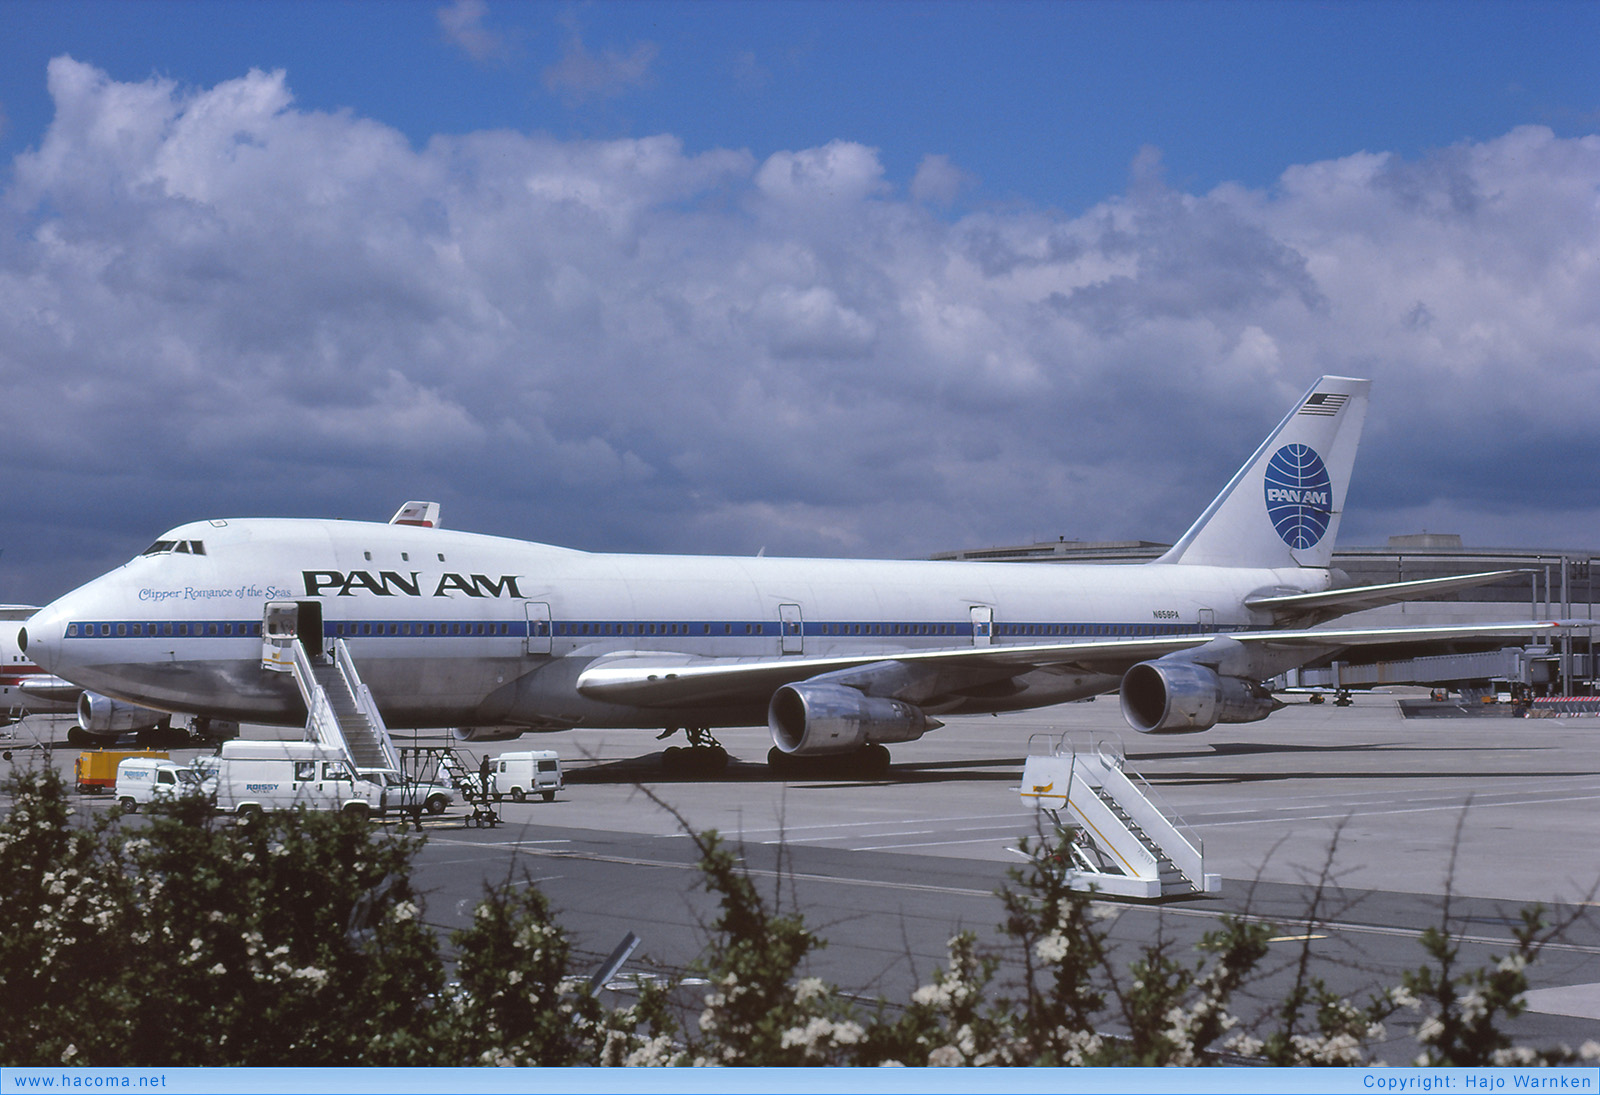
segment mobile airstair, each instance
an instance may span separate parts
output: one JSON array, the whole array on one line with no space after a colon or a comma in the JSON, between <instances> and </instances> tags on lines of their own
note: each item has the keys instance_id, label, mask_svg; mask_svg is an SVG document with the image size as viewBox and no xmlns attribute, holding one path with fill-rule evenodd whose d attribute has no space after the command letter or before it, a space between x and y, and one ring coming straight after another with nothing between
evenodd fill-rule
<instances>
[{"instance_id":1,"label":"mobile airstair","mask_svg":"<svg viewBox=\"0 0 1600 1095\"><path fill-rule=\"evenodd\" d=\"M292 670L308 712L306 739L340 750L356 769L379 769L401 773L401 761L369 689L362 681L343 639L334 639L332 656L312 659L299 642L289 643L286 649L292 653Z\"/></svg>"},{"instance_id":2,"label":"mobile airstair","mask_svg":"<svg viewBox=\"0 0 1600 1095\"><path fill-rule=\"evenodd\" d=\"M1153 800L1154 789L1126 768L1125 757L1102 746L1088 752L1075 752L1058 740L1047 753L1031 753L1026 759L1020 793L1023 800L1053 818L1061 842L1056 852L1067 857L1068 884L1073 888L1137 899L1158 899L1218 892L1222 883L1219 874L1205 873L1202 843L1197 835L1185 833Z\"/></svg>"}]
</instances>

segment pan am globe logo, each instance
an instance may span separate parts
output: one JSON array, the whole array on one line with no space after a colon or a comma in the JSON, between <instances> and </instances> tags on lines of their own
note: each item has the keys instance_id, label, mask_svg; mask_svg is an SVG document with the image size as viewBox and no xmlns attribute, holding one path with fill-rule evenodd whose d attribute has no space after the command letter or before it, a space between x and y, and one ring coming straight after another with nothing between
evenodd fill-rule
<instances>
[{"instance_id":1,"label":"pan am globe logo","mask_svg":"<svg viewBox=\"0 0 1600 1095\"><path fill-rule=\"evenodd\" d=\"M1265 501L1267 514L1281 539L1293 549L1307 549L1318 543L1326 533L1331 517L1331 481L1324 462L1314 450L1304 444L1292 444L1280 448L1271 458L1265 472Z\"/></svg>"}]
</instances>

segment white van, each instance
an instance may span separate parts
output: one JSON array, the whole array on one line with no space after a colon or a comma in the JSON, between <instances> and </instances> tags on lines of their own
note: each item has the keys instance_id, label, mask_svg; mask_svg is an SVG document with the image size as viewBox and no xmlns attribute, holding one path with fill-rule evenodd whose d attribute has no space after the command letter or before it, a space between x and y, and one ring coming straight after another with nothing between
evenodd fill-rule
<instances>
[{"instance_id":1,"label":"white van","mask_svg":"<svg viewBox=\"0 0 1600 1095\"><path fill-rule=\"evenodd\" d=\"M563 772L558 754L553 750L502 753L491 761L491 771L496 791L494 796L497 800L506 794L520 804L532 793L539 793L546 802L552 801L556 793L564 789Z\"/></svg>"},{"instance_id":2,"label":"white van","mask_svg":"<svg viewBox=\"0 0 1600 1095\"><path fill-rule=\"evenodd\" d=\"M357 776L387 789L386 806L391 810L418 812L425 811L432 815L440 815L456 801L456 790L445 784L412 780L393 770L358 768Z\"/></svg>"},{"instance_id":3,"label":"white van","mask_svg":"<svg viewBox=\"0 0 1600 1095\"><path fill-rule=\"evenodd\" d=\"M135 812L139 806L157 802L167 802L204 793L199 775L191 769L166 758L130 757L118 763L114 792L119 803L129 812Z\"/></svg>"},{"instance_id":4,"label":"white van","mask_svg":"<svg viewBox=\"0 0 1600 1095\"><path fill-rule=\"evenodd\" d=\"M342 752L321 744L298 742L272 742L233 740L222 745L217 772L217 807L226 813L247 814L304 807L315 810L339 810L362 816L382 816L387 805L385 788L364 778L358 778Z\"/></svg>"}]
</instances>

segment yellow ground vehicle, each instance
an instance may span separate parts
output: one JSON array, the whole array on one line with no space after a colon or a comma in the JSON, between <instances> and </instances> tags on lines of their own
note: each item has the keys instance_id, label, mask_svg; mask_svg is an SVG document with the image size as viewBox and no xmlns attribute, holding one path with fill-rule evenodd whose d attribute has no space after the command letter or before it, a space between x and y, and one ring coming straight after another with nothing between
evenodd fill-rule
<instances>
[{"instance_id":1,"label":"yellow ground vehicle","mask_svg":"<svg viewBox=\"0 0 1600 1095\"><path fill-rule=\"evenodd\" d=\"M117 769L122 760L132 758L168 759L168 753L163 751L139 750L129 751L107 750L83 750L75 761L75 775L77 788L81 792L97 793L114 788L117 778Z\"/></svg>"}]
</instances>

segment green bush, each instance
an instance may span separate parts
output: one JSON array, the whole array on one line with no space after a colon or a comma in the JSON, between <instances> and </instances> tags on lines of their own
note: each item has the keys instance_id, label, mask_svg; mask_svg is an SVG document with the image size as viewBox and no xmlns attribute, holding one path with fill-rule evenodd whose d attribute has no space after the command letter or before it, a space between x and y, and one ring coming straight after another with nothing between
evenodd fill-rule
<instances>
[{"instance_id":1,"label":"green bush","mask_svg":"<svg viewBox=\"0 0 1600 1095\"><path fill-rule=\"evenodd\" d=\"M443 984L443 969L434 935L420 922L408 879L419 839L378 834L363 822L333 813L270 814L247 824L223 822L194 800L151 812L147 825L124 828L115 809L84 828L71 827L66 791L54 769L15 775L7 784L16 804L0 828L0 873L14 881L0 900L0 987L13 1021L0 1025L0 1059L20 1064L55 1062L106 1065L419 1064L432 1058L423 1005Z\"/></svg>"},{"instance_id":2,"label":"green bush","mask_svg":"<svg viewBox=\"0 0 1600 1095\"><path fill-rule=\"evenodd\" d=\"M0 824L0 952L0 1062L15 1065L219 1066L224 1065L1190 1065L1252 1058L1275 1064L1364 1064L1394 1014L1410 1016L1425 1065L1566 1063L1578 1059L1570 1050L1516 1047L1497 1023L1522 1011L1527 968L1552 933L1539 908L1525 911L1512 953L1462 972L1448 914L1422 940L1427 961L1361 1007L1339 997L1311 975L1307 948L1287 998L1244 1032L1230 1009L1234 995L1259 973L1272 927L1227 916L1188 959L1163 935L1126 958L1109 942L1106 905L1072 888L1059 858L1039 855L1007 876L999 938L986 947L970 932L950 940L947 964L906 1000L857 1006L805 968L822 945L799 913L765 897L716 833L694 834L704 883L718 903L696 971L705 977L705 992L646 984L632 1007L605 1007L571 968L570 944L541 893L525 878L489 886L468 925L444 943L426 924L409 878L423 838L334 814L295 811L242 822L217 818L198 801L152 810L140 825L126 825L117 808L76 825L66 787L53 768L17 771L3 784L14 805ZM1592 1041L1579 1055L1600 1058Z\"/></svg>"}]
</instances>

